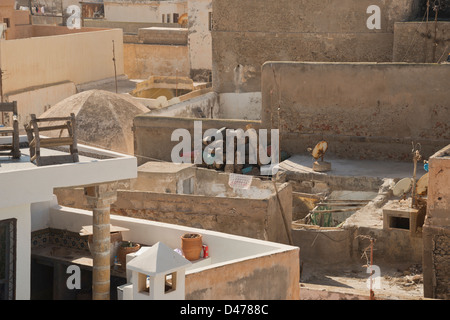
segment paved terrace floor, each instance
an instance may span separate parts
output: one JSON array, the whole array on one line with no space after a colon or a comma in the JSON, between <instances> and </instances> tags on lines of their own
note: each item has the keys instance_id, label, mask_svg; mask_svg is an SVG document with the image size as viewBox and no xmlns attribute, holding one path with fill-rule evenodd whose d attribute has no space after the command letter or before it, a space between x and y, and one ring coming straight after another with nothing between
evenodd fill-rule
<instances>
[{"instance_id":1,"label":"paved terrace floor","mask_svg":"<svg viewBox=\"0 0 450 320\"><path fill-rule=\"evenodd\" d=\"M22 170L30 168L35 168L37 167L35 163L30 162L30 155L29 148L21 148L21 155L20 159L14 159L9 156L0 156L0 172L5 172L18 170ZM67 153L60 151L50 149L46 149L42 148L41 151L41 156L66 155ZM79 158L79 162L87 162L98 161L98 159L91 157L84 156L80 155Z\"/></svg>"},{"instance_id":2,"label":"paved terrace floor","mask_svg":"<svg viewBox=\"0 0 450 320\"><path fill-rule=\"evenodd\" d=\"M411 162L401 162L382 160L378 161L372 160L362 160L342 159L331 157L325 157L324 161L331 163L332 167L331 171L324 173L316 172L312 170L314 159L309 155L293 155L292 157L284 161L280 164L280 168L285 171L303 173L308 173L316 175L323 175L349 177L363 177L400 179L407 177L412 177L414 166L411 157ZM420 177L425 173L423 163L418 163L417 170L417 176Z\"/></svg>"}]
</instances>

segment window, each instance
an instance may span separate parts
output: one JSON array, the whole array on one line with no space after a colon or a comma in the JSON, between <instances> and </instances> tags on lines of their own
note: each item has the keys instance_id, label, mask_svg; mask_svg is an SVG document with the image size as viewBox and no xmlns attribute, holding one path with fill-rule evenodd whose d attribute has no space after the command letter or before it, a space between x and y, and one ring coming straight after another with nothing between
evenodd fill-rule
<instances>
[{"instance_id":1,"label":"window","mask_svg":"<svg viewBox=\"0 0 450 320\"><path fill-rule=\"evenodd\" d=\"M177 183L177 193L180 194L193 194L194 192L194 177L191 177L183 180L179 180Z\"/></svg>"},{"instance_id":2,"label":"window","mask_svg":"<svg viewBox=\"0 0 450 320\"><path fill-rule=\"evenodd\" d=\"M171 23L171 15L169 14L167 14L167 23Z\"/></svg>"},{"instance_id":3,"label":"window","mask_svg":"<svg viewBox=\"0 0 450 320\"><path fill-rule=\"evenodd\" d=\"M178 23L179 15L178 13L174 13L173 16L173 21L174 23Z\"/></svg>"},{"instance_id":4,"label":"window","mask_svg":"<svg viewBox=\"0 0 450 320\"><path fill-rule=\"evenodd\" d=\"M15 299L16 259L16 219L10 219L1 221L0 222L0 300L11 300Z\"/></svg>"},{"instance_id":5,"label":"window","mask_svg":"<svg viewBox=\"0 0 450 320\"><path fill-rule=\"evenodd\" d=\"M390 216L389 227L392 228L409 230L410 226L410 219L408 218L400 217L396 217L392 216L391 218Z\"/></svg>"},{"instance_id":6,"label":"window","mask_svg":"<svg viewBox=\"0 0 450 320\"><path fill-rule=\"evenodd\" d=\"M162 14L162 23L165 23L165 14Z\"/></svg>"},{"instance_id":7,"label":"window","mask_svg":"<svg viewBox=\"0 0 450 320\"><path fill-rule=\"evenodd\" d=\"M177 273L175 272L165 275L165 284L164 293L166 294L175 290L176 290L176 277Z\"/></svg>"},{"instance_id":8,"label":"window","mask_svg":"<svg viewBox=\"0 0 450 320\"><path fill-rule=\"evenodd\" d=\"M5 23L8 29L9 27L10 29L10 19L8 18L4 18L3 21L3 23Z\"/></svg>"},{"instance_id":9,"label":"window","mask_svg":"<svg viewBox=\"0 0 450 320\"><path fill-rule=\"evenodd\" d=\"M140 273L138 275L138 291L139 293L148 294L150 293L150 277L144 274Z\"/></svg>"}]
</instances>

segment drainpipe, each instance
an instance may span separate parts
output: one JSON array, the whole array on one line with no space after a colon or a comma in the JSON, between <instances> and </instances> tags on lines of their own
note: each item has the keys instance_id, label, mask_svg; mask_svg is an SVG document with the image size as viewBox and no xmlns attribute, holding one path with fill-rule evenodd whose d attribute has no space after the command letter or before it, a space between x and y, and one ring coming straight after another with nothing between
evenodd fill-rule
<instances>
[{"instance_id":1,"label":"drainpipe","mask_svg":"<svg viewBox=\"0 0 450 320\"><path fill-rule=\"evenodd\" d=\"M92 300L110 300L110 269L111 265L110 254L110 205L116 201L117 197L117 182L86 187L84 189L87 200L93 211L93 239L91 252L93 257L92 286Z\"/></svg>"}]
</instances>

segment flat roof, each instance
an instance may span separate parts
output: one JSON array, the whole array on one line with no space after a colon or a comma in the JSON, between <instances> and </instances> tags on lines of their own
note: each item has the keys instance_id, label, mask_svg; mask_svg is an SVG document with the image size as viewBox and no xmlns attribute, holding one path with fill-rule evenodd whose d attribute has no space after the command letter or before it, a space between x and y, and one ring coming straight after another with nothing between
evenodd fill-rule
<instances>
[{"instance_id":1,"label":"flat roof","mask_svg":"<svg viewBox=\"0 0 450 320\"><path fill-rule=\"evenodd\" d=\"M129 179L137 177L137 159L133 156L123 154L102 149L78 144L79 156L79 162L40 166L30 162L29 148L21 148L21 159L13 159L9 156L0 156L0 201L0 208L51 200L54 188L92 185ZM41 156L58 155L65 154L61 151L41 148ZM0 137L0 144L4 138Z\"/></svg>"},{"instance_id":2,"label":"flat roof","mask_svg":"<svg viewBox=\"0 0 450 320\"><path fill-rule=\"evenodd\" d=\"M331 163L331 171L325 172L316 172L312 169L314 161L315 161L311 155L293 155L292 157L280 163L280 169L284 171L308 174L313 174L319 176L327 176L356 177L387 178L398 179L408 177L412 177L414 166L411 156L411 162L404 162L384 160L360 160L336 158L332 156L325 156L324 161ZM423 162L418 162L417 167L417 176L419 177L426 173L423 167Z\"/></svg>"}]
</instances>

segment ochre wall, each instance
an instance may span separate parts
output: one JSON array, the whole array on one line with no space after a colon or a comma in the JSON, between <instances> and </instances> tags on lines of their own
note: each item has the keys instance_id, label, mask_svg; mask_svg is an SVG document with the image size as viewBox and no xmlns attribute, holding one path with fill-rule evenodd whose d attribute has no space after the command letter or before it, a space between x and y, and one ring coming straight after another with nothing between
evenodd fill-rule
<instances>
[{"instance_id":1,"label":"ochre wall","mask_svg":"<svg viewBox=\"0 0 450 320\"><path fill-rule=\"evenodd\" d=\"M446 21L440 21L436 23L432 21L427 22L401 22L395 23L394 34L393 62L430 63L445 62L449 56L450 48L450 22Z\"/></svg>"},{"instance_id":2,"label":"ochre wall","mask_svg":"<svg viewBox=\"0 0 450 320\"><path fill-rule=\"evenodd\" d=\"M266 256L230 264L223 268L217 268L206 270L202 270L202 272L186 274L186 300L218 300L222 299L239 300L245 299L250 300L299 300L301 295L299 268L299 249L274 254Z\"/></svg>"},{"instance_id":3,"label":"ochre wall","mask_svg":"<svg viewBox=\"0 0 450 320\"><path fill-rule=\"evenodd\" d=\"M428 298L450 299L450 237L450 190L449 186L450 180L450 145L448 145L430 158L429 165L429 181L427 203L427 214L423 230L423 243L424 247L423 258L424 282L424 296Z\"/></svg>"},{"instance_id":4,"label":"ochre wall","mask_svg":"<svg viewBox=\"0 0 450 320\"><path fill-rule=\"evenodd\" d=\"M344 158L367 159L387 159L412 161L412 142L421 144L421 153L425 160L446 145L450 139L450 110L448 104L448 90L447 85L450 81L450 65L378 63L324 63L268 62L263 66L262 77L262 125L266 127L279 128L282 142L281 148L290 153L305 154L308 147L313 147L323 139L328 141L328 153ZM281 118L278 122L278 112Z\"/></svg>"},{"instance_id":5,"label":"ochre wall","mask_svg":"<svg viewBox=\"0 0 450 320\"><path fill-rule=\"evenodd\" d=\"M106 30L68 34L62 34L55 36L46 36L4 41L0 42L0 64L2 69L8 71L8 77L3 83L3 92L6 94L23 90L27 88L36 87L67 81L71 81L78 84L114 77L113 52L113 39L115 46L116 63L118 75L124 74L123 55L123 38L121 29ZM35 30L52 30L67 33L68 28L60 27L53 27L43 28L39 27ZM45 31L39 31L40 35Z\"/></svg>"},{"instance_id":6,"label":"ochre wall","mask_svg":"<svg viewBox=\"0 0 450 320\"><path fill-rule=\"evenodd\" d=\"M361 0L337 0L321 1L299 0L246 0L213 0L214 25L212 34L213 66L213 84L215 91L220 93L241 91L246 92L260 91L260 74L262 64L267 61L347 61L358 62L365 61L388 62L392 60L394 33L394 23L398 21L406 21L417 16L419 0L397 0L383 1ZM366 12L372 4L380 7L380 29L368 29L367 20L372 16ZM234 69L241 64L241 75Z\"/></svg>"},{"instance_id":7,"label":"ochre wall","mask_svg":"<svg viewBox=\"0 0 450 320\"><path fill-rule=\"evenodd\" d=\"M151 76L177 76L184 77L189 76L188 46L182 46L156 45L131 43L124 43L124 73L131 79L147 79Z\"/></svg>"}]
</instances>

